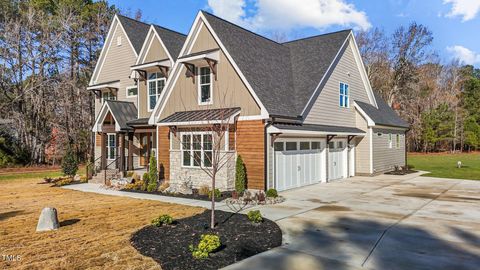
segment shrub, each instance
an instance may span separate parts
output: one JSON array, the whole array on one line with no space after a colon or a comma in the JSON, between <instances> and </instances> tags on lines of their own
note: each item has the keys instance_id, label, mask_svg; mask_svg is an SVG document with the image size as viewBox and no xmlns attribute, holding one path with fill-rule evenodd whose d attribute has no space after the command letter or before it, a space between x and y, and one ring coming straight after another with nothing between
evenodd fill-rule
<instances>
[{"instance_id":1,"label":"shrub","mask_svg":"<svg viewBox=\"0 0 480 270\"><path fill-rule=\"evenodd\" d=\"M124 189L131 190L142 190L143 186L144 186L144 182L142 180L138 180L138 181L133 182L129 184L125 185Z\"/></svg>"},{"instance_id":2,"label":"shrub","mask_svg":"<svg viewBox=\"0 0 480 270\"><path fill-rule=\"evenodd\" d=\"M163 182L158 188L157 190L160 192L164 192L165 190L169 188L169 182Z\"/></svg>"},{"instance_id":3,"label":"shrub","mask_svg":"<svg viewBox=\"0 0 480 270\"><path fill-rule=\"evenodd\" d=\"M138 174L134 172L131 177L132 177L132 178L135 182L141 180L139 175Z\"/></svg>"},{"instance_id":4,"label":"shrub","mask_svg":"<svg viewBox=\"0 0 480 270\"><path fill-rule=\"evenodd\" d=\"M144 173L142 179L143 183L142 190L145 190L143 191L147 190L149 182L149 175L148 173Z\"/></svg>"},{"instance_id":5,"label":"shrub","mask_svg":"<svg viewBox=\"0 0 480 270\"><path fill-rule=\"evenodd\" d=\"M88 180L87 176L81 176L80 178L80 182L83 183L87 183L88 181Z\"/></svg>"},{"instance_id":6,"label":"shrub","mask_svg":"<svg viewBox=\"0 0 480 270\"><path fill-rule=\"evenodd\" d=\"M198 193L200 195L209 195L210 197L210 189L207 185L203 185L199 188Z\"/></svg>"},{"instance_id":7,"label":"shrub","mask_svg":"<svg viewBox=\"0 0 480 270\"><path fill-rule=\"evenodd\" d=\"M73 150L71 147L68 147L66 152L62 160L62 171L65 175L73 178L78 170L78 162Z\"/></svg>"},{"instance_id":8,"label":"shrub","mask_svg":"<svg viewBox=\"0 0 480 270\"><path fill-rule=\"evenodd\" d=\"M126 175L126 177L132 177L132 179L134 174L136 174L132 171L128 171Z\"/></svg>"},{"instance_id":9,"label":"shrub","mask_svg":"<svg viewBox=\"0 0 480 270\"><path fill-rule=\"evenodd\" d=\"M71 184L73 181L73 179L71 178L66 178L55 182L55 185L58 186L62 186Z\"/></svg>"},{"instance_id":10,"label":"shrub","mask_svg":"<svg viewBox=\"0 0 480 270\"><path fill-rule=\"evenodd\" d=\"M214 198L218 198L217 199L221 197L221 192L218 188L213 191L211 191L208 193L209 195L210 200L212 197L212 195L216 197Z\"/></svg>"},{"instance_id":11,"label":"shrub","mask_svg":"<svg viewBox=\"0 0 480 270\"><path fill-rule=\"evenodd\" d=\"M261 223L263 220L263 218L259 210L251 210L253 211L249 211L247 215L249 220L254 223Z\"/></svg>"},{"instance_id":12,"label":"shrub","mask_svg":"<svg viewBox=\"0 0 480 270\"><path fill-rule=\"evenodd\" d=\"M266 199L265 194L266 193L264 193L261 191L256 194L256 195L258 202L265 202Z\"/></svg>"},{"instance_id":13,"label":"shrub","mask_svg":"<svg viewBox=\"0 0 480 270\"><path fill-rule=\"evenodd\" d=\"M149 167L148 178L149 179L148 184L147 190L150 192L156 190L157 188L158 180L158 176L157 163L156 159L154 155L151 155L149 163Z\"/></svg>"},{"instance_id":14,"label":"shrub","mask_svg":"<svg viewBox=\"0 0 480 270\"><path fill-rule=\"evenodd\" d=\"M221 246L221 242L219 236L218 236L214 234L203 234L202 236L201 234L201 239L197 247L195 247L192 245L189 246L189 250L192 252L192 256L197 259L204 259L208 258L209 254L215 251Z\"/></svg>"},{"instance_id":15,"label":"shrub","mask_svg":"<svg viewBox=\"0 0 480 270\"><path fill-rule=\"evenodd\" d=\"M278 197L278 193L277 190L272 188L273 189L268 189L266 193L266 196L270 198L274 198Z\"/></svg>"},{"instance_id":16,"label":"shrub","mask_svg":"<svg viewBox=\"0 0 480 270\"><path fill-rule=\"evenodd\" d=\"M160 215L160 216L152 220L152 225L159 227L160 227L163 225L171 225L174 221L174 220L170 215L166 214L162 215Z\"/></svg>"},{"instance_id":17,"label":"shrub","mask_svg":"<svg viewBox=\"0 0 480 270\"><path fill-rule=\"evenodd\" d=\"M242 158L239 154L236 161L236 165L235 184L235 189L239 194L243 193L246 187L246 171L244 163Z\"/></svg>"}]
</instances>

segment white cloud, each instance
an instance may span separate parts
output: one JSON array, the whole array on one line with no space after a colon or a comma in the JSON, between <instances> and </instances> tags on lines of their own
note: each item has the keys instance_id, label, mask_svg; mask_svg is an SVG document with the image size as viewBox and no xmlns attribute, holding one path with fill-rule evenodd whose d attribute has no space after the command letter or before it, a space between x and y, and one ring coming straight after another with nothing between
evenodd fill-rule
<instances>
[{"instance_id":1,"label":"white cloud","mask_svg":"<svg viewBox=\"0 0 480 270\"><path fill-rule=\"evenodd\" d=\"M462 20L464 22L475 18L477 14L480 10L480 0L444 0L443 3L446 4L452 4L452 8L448 14L445 15L448 17L455 17L459 16L463 17Z\"/></svg>"},{"instance_id":2,"label":"white cloud","mask_svg":"<svg viewBox=\"0 0 480 270\"><path fill-rule=\"evenodd\" d=\"M479 63L480 63L480 54L478 54L470 50L469 49L459 45L457 45L453 46L447 47L447 51L451 53L453 56L453 58L457 59L464 64L473 65Z\"/></svg>"},{"instance_id":3,"label":"white cloud","mask_svg":"<svg viewBox=\"0 0 480 270\"><path fill-rule=\"evenodd\" d=\"M366 30L371 27L365 12L357 10L353 4L347 3L343 0L252 0L248 1L255 7L250 16L246 16L246 0L209 0L208 3L214 14L249 28L259 30L290 30L294 28L312 27L321 29L333 25L338 25Z\"/></svg>"}]
</instances>

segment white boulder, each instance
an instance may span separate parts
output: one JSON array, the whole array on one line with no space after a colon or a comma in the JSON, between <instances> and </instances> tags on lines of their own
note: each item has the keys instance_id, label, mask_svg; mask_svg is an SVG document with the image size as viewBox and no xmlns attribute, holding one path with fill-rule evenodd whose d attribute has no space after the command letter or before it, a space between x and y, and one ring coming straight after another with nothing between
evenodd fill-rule
<instances>
[{"instance_id":1,"label":"white boulder","mask_svg":"<svg viewBox=\"0 0 480 270\"><path fill-rule=\"evenodd\" d=\"M59 224L58 220L57 211L55 208L49 207L45 207L42 211L40 216L39 219L36 230L37 232L55 230L59 228Z\"/></svg>"}]
</instances>

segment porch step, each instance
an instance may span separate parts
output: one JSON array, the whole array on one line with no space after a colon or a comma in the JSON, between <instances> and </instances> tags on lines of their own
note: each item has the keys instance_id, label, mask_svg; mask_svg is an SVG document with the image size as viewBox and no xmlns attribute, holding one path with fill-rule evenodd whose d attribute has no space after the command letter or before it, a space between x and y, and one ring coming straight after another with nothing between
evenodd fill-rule
<instances>
[{"instance_id":1,"label":"porch step","mask_svg":"<svg viewBox=\"0 0 480 270\"><path fill-rule=\"evenodd\" d=\"M116 178L122 177L121 172L117 169L109 169L107 170L102 170L95 175L92 176L92 180L91 178L88 182L90 183L105 184L105 180L110 180Z\"/></svg>"}]
</instances>

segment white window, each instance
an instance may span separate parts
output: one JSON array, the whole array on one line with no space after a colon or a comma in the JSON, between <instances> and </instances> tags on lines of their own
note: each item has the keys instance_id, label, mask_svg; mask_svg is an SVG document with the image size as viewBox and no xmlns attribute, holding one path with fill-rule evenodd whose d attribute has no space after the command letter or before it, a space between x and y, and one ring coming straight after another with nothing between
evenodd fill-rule
<instances>
[{"instance_id":1,"label":"white window","mask_svg":"<svg viewBox=\"0 0 480 270\"><path fill-rule=\"evenodd\" d=\"M212 104L212 75L211 71L209 67L200 67L199 70L198 75L199 73L198 101L200 105L205 105Z\"/></svg>"},{"instance_id":2,"label":"white window","mask_svg":"<svg viewBox=\"0 0 480 270\"><path fill-rule=\"evenodd\" d=\"M126 88L126 94L127 98L134 97L136 97L138 93L138 89L137 86L130 86Z\"/></svg>"},{"instance_id":3,"label":"white window","mask_svg":"<svg viewBox=\"0 0 480 270\"><path fill-rule=\"evenodd\" d=\"M107 91L106 92L102 92L102 103L106 100L116 100L116 96L113 92Z\"/></svg>"},{"instance_id":4,"label":"white window","mask_svg":"<svg viewBox=\"0 0 480 270\"><path fill-rule=\"evenodd\" d=\"M340 83L339 103L339 105L340 107L349 108L349 89L348 84L344 83Z\"/></svg>"},{"instance_id":5,"label":"white window","mask_svg":"<svg viewBox=\"0 0 480 270\"><path fill-rule=\"evenodd\" d=\"M396 148L400 148L400 134L396 134Z\"/></svg>"},{"instance_id":6,"label":"white window","mask_svg":"<svg viewBox=\"0 0 480 270\"><path fill-rule=\"evenodd\" d=\"M107 142L106 147L107 159L112 160L114 160L116 157L116 138L115 134L107 134Z\"/></svg>"},{"instance_id":7,"label":"white window","mask_svg":"<svg viewBox=\"0 0 480 270\"><path fill-rule=\"evenodd\" d=\"M148 101L147 99L148 107L148 111L152 111L154 109L159 97L164 88L166 79L159 73L150 73L148 77L147 83L148 85Z\"/></svg>"},{"instance_id":8,"label":"white window","mask_svg":"<svg viewBox=\"0 0 480 270\"><path fill-rule=\"evenodd\" d=\"M194 133L183 133L181 138L182 156L182 165L185 167L206 167L208 168L212 166L213 148L213 138L212 134L203 132L203 133Z\"/></svg>"},{"instance_id":9,"label":"white window","mask_svg":"<svg viewBox=\"0 0 480 270\"><path fill-rule=\"evenodd\" d=\"M388 147L390 148L394 147L393 146L392 134L390 133L388 137Z\"/></svg>"},{"instance_id":10,"label":"white window","mask_svg":"<svg viewBox=\"0 0 480 270\"><path fill-rule=\"evenodd\" d=\"M119 36L117 38L117 46L121 46L122 44L122 38L123 37Z\"/></svg>"}]
</instances>

